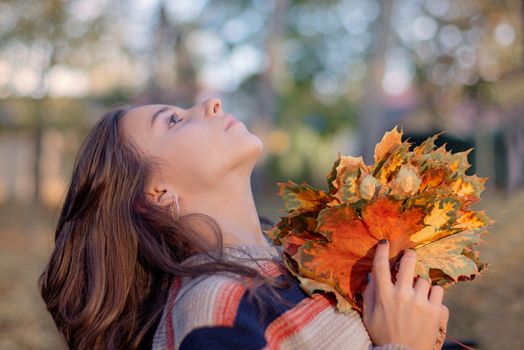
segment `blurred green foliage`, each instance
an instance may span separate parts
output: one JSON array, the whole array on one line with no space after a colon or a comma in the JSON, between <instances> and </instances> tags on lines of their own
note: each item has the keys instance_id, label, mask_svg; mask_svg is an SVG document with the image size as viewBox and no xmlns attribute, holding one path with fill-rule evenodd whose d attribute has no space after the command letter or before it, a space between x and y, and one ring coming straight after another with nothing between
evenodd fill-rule
<instances>
[{"instance_id":1,"label":"blurred green foliage","mask_svg":"<svg viewBox=\"0 0 524 350\"><path fill-rule=\"evenodd\" d=\"M382 132L399 123L418 131L449 130L459 137L469 138L483 133L479 125L504 126L505 120L501 115L494 121L485 116L483 111L500 106L492 86L522 68L522 4L517 0L499 1L404 0L389 3L372 0L255 0L233 1L185 0L128 1L116 0L57 0L38 2L27 0L3 0L0 4L0 129L4 134L14 130L33 136L35 197L39 196L42 177L40 163L46 131L61 130L80 139L103 111L116 104L171 103L186 107L210 95L217 95L223 99L225 109L252 126L268 146L264 181L271 183L289 178L319 183L337 152L369 155ZM78 142L67 148L72 155L77 151ZM66 161L63 166L68 169L72 162Z\"/></svg>"}]
</instances>

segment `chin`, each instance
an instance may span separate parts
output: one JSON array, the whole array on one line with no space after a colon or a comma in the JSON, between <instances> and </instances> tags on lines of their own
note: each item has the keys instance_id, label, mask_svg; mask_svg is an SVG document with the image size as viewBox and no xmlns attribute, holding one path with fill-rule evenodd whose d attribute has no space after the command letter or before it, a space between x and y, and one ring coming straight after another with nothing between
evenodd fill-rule
<instances>
[{"instance_id":1,"label":"chin","mask_svg":"<svg viewBox=\"0 0 524 350\"><path fill-rule=\"evenodd\" d=\"M257 136L253 134L254 138L254 140L255 146L258 151L258 155L257 159L261 155L264 149L264 146L262 140Z\"/></svg>"},{"instance_id":2,"label":"chin","mask_svg":"<svg viewBox=\"0 0 524 350\"><path fill-rule=\"evenodd\" d=\"M253 168L257 161L261 156L263 152L264 147L263 143L257 135L251 134L250 137L243 140L242 145L236 148L237 152L235 157L236 161L234 163L233 167L239 166L244 167L249 166L247 167Z\"/></svg>"},{"instance_id":3,"label":"chin","mask_svg":"<svg viewBox=\"0 0 524 350\"><path fill-rule=\"evenodd\" d=\"M259 137L253 134L252 133L249 142L246 142L246 146L245 149L248 154L249 154L249 158L253 158L256 161L261 155L263 151L264 147L263 143Z\"/></svg>"}]
</instances>

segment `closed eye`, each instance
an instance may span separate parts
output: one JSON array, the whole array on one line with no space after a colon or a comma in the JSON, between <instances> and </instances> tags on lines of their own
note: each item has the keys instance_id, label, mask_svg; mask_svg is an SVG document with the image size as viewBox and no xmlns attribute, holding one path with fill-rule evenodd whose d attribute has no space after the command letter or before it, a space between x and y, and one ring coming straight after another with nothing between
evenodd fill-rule
<instances>
[{"instance_id":1,"label":"closed eye","mask_svg":"<svg viewBox=\"0 0 524 350\"><path fill-rule=\"evenodd\" d=\"M175 113L174 113L169 117L168 121L168 125L171 126L173 124L175 124L180 122L184 119L180 117Z\"/></svg>"}]
</instances>

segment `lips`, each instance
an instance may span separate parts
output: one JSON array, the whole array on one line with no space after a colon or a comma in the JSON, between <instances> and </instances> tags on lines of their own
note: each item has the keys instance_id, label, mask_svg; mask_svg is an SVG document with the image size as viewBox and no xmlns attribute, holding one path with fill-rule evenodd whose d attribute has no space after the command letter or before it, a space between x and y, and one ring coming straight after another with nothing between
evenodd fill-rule
<instances>
[{"instance_id":1,"label":"lips","mask_svg":"<svg viewBox=\"0 0 524 350\"><path fill-rule=\"evenodd\" d=\"M227 130L232 126L237 123L239 123L240 122L231 115L229 114L225 116L226 124L225 130Z\"/></svg>"}]
</instances>

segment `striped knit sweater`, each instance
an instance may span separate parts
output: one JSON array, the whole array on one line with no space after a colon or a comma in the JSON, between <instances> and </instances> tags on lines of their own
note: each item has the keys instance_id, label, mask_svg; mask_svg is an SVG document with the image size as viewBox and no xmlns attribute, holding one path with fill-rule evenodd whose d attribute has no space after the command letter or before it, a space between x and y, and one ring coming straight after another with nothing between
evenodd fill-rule
<instances>
[{"instance_id":1,"label":"striped knit sweater","mask_svg":"<svg viewBox=\"0 0 524 350\"><path fill-rule=\"evenodd\" d=\"M247 298L249 293L244 285L229 274L215 274L191 279L181 278L174 279L169 292L167 303L153 339L153 350L174 349L187 350L264 349L278 350L297 349L304 350L313 349L340 350L344 349L365 350L413 350L402 345L390 344L374 347L357 311L347 315L335 310L335 301L318 292L309 297L300 287L298 283L293 283L289 288L277 289L286 300L291 302L292 306L279 304L266 309L266 317L260 322L258 304ZM254 246L243 245L236 248L228 247L225 251L229 260L256 268L264 274L281 278L287 271L274 262L261 262L257 264L246 259L249 255L255 258L267 258L280 261L279 251L277 247ZM187 258L182 264L195 264L210 259L204 253Z\"/></svg>"}]
</instances>

